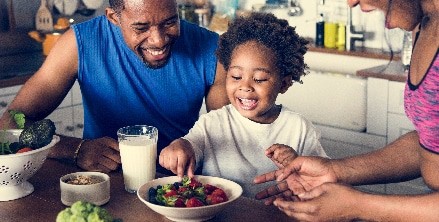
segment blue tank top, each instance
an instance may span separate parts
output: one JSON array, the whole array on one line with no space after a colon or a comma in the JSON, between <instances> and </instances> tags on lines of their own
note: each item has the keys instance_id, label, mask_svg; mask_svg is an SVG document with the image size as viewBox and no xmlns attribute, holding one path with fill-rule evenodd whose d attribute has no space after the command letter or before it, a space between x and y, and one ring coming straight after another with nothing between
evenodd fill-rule
<instances>
[{"instance_id":1,"label":"blue tank top","mask_svg":"<svg viewBox=\"0 0 439 222\"><path fill-rule=\"evenodd\" d=\"M144 124L157 127L159 132L158 146L160 150L175 139L184 136L194 124L197 119L202 102L210 87L214 82L216 66L216 58L214 52L217 48L218 38L217 34L194 24L181 20L180 36L173 46L170 59L164 67L159 69L152 69L146 66L142 61L124 42L120 28L109 22L104 15L73 26L77 41L79 61L78 66L78 81L81 88L84 111L84 139L92 139L107 136L117 139L117 130L123 126Z\"/></svg>"}]
</instances>

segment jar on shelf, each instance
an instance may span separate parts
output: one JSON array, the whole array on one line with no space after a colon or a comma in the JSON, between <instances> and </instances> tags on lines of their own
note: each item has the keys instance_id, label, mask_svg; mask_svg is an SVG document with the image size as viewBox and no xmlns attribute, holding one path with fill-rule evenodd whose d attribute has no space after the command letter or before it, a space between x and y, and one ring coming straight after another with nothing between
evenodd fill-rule
<instances>
[{"instance_id":1,"label":"jar on shelf","mask_svg":"<svg viewBox=\"0 0 439 222\"><path fill-rule=\"evenodd\" d=\"M408 69L410 65L411 58L413 46L412 37L412 32L408 31L404 31L403 43L401 53L401 61L404 66L405 69Z\"/></svg>"}]
</instances>

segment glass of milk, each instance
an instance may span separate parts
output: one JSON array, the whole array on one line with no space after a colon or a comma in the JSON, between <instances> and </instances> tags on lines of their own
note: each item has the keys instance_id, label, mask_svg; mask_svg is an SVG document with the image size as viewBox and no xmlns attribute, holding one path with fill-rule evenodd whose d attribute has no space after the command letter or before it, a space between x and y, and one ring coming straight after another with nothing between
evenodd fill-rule
<instances>
[{"instance_id":1,"label":"glass of milk","mask_svg":"<svg viewBox=\"0 0 439 222\"><path fill-rule=\"evenodd\" d=\"M131 193L135 193L140 186L155 178L156 168L157 149L158 129L152 126L140 125L136 125L132 126L128 126L121 128L117 131L120 152L122 164L123 177L124 177L125 190Z\"/></svg>"}]
</instances>

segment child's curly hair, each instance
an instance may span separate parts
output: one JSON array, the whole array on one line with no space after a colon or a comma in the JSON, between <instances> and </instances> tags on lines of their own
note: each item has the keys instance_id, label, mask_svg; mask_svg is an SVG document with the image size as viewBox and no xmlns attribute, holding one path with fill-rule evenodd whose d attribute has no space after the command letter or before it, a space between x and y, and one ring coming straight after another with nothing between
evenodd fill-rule
<instances>
[{"instance_id":1,"label":"child's curly hair","mask_svg":"<svg viewBox=\"0 0 439 222\"><path fill-rule=\"evenodd\" d=\"M269 48L274 52L276 60L276 66L279 70L282 77L292 75L293 81L300 82L300 77L306 74L308 67L304 61L304 55L307 51L307 47L308 41L300 36L295 32L295 28L290 26L286 20L277 18L271 13L252 12L250 15L236 18L229 26L228 30L220 36L219 45L216 52L217 57L227 71L230 66L233 50L238 46L249 41L254 40L264 45Z\"/></svg>"}]
</instances>

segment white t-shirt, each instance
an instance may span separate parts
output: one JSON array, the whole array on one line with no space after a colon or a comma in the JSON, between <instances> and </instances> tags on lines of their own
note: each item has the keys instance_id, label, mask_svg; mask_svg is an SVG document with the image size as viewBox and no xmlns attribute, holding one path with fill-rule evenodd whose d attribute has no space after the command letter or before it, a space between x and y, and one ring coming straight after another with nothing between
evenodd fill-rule
<instances>
[{"instance_id":1,"label":"white t-shirt","mask_svg":"<svg viewBox=\"0 0 439 222\"><path fill-rule=\"evenodd\" d=\"M243 195L249 197L254 198L255 194L267 186L267 184L259 185L252 184L255 176L278 169L276 165L268 158L265 155L264 151L275 143L282 144L292 147L300 155L310 155L327 157L319 141L320 133L313 124L302 116L283 106L277 119L272 124L259 124L244 117L231 105L227 105L220 109L212 111L201 116L194 126L184 138L192 144L195 152L197 167L202 167L202 174L205 175L221 177L237 182L243 187Z\"/></svg>"}]
</instances>

